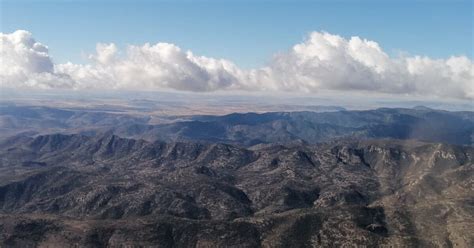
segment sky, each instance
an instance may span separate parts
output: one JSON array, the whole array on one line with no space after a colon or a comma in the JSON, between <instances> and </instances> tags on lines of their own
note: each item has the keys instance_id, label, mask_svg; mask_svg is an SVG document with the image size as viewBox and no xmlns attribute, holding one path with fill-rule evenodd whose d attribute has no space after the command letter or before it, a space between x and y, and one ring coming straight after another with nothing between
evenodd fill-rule
<instances>
[{"instance_id":1,"label":"sky","mask_svg":"<svg viewBox=\"0 0 474 248\"><path fill-rule=\"evenodd\" d=\"M321 92L323 90L350 91L364 91L376 93L427 95L471 100L474 96L473 85L473 1L440 0L426 1L385 0L379 1L195 1L145 1L77 0L53 1L1 0L1 31L4 35L0 71L3 86L11 87L70 88L134 88L167 88L189 91L238 90ZM17 33L22 29L27 33Z\"/></svg>"},{"instance_id":2,"label":"sky","mask_svg":"<svg viewBox=\"0 0 474 248\"><path fill-rule=\"evenodd\" d=\"M429 1L260 1L123 1L106 1L102 0L88 1L34 1L16 0L2 2L1 32L7 33L22 29L32 32L36 39L50 46L50 53L56 62L83 62L83 54L93 52L97 42L113 42L119 45L165 42L173 43L185 49L189 49L199 54L232 60L245 69L264 65L274 53L287 50L294 44L300 41L311 31L325 31L345 36L359 36L379 42L390 55L401 53L421 54L435 58L441 58L453 55L465 55L473 58L473 12L472 1L441 0Z\"/></svg>"}]
</instances>

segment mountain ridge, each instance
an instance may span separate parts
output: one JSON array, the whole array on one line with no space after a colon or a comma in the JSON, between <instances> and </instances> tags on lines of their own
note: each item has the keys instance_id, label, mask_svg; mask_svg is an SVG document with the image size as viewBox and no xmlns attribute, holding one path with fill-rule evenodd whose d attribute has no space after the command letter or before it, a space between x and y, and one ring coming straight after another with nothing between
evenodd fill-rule
<instances>
[{"instance_id":1,"label":"mountain ridge","mask_svg":"<svg viewBox=\"0 0 474 248\"><path fill-rule=\"evenodd\" d=\"M91 136L57 134L18 139L0 144L0 176L0 229L3 234L0 242L12 245L48 245L60 240L64 244L87 246L130 244L173 246L242 246L246 247L298 245L303 247L311 244L323 246L351 244L410 246L443 246L455 243L468 246L474 243L474 238L469 231L473 224L469 219L473 216L472 191L468 186L474 171L474 147L406 140L335 141L319 144L262 145L249 148L234 145L193 142L154 142L125 138L109 133L102 136ZM438 221L427 216L440 214L445 217ZM27 231L38 235L30 237L20 236ZM76 225L82 226L83 231L77 231Z\"/></svg>"},{"instance_id":2,"label":"mountain ridge","mask_svg":"<svg viewBox=\"0 0 474 248\"><path fill-rule=\"evenodd\" d=\"M382 108L373 110L355 111L313 112L308 111L294 112L238 113L220 116L209 116L203 115L175 117L170 116L164 117L143 114L111 113L92 111L76 111L51 108L16 107L6 106L0 109L0 129L5 137L21 134L32 135L36 134L67 133L79 133L91 136L111 132L120 136L151 141L159 140L168 141L202 141L237 144L249 147L255 145L265 143L287 143L296 140L303 140L309 143L320 143L343 138L362 139L392 138L397 139L418 139L430 142L439 142L455 144L474 145L474 112L463 111L455 112L428 109ZM150 120L155 119L167 120L162 123L155 123Z\"/></svg>"}]
</instances>

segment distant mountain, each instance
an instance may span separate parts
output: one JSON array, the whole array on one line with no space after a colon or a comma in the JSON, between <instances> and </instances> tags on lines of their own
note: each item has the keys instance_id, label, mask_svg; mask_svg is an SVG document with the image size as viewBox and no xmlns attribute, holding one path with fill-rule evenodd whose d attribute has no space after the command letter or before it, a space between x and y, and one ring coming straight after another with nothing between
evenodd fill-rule
<instances>
[{"instance_id":1,"label":"distant mountain","mask_svg":"<svg viewBox=\"0 0 474 248\"><path fill-rule=\"evenodd\" d=\"M118 125L129 125L137 123L147 123L150 117L134 116L128 114L110 113L96 110L82 111L56 108L37 106L21 106L5 104L0 106L0 137L7 137L23 133L30 134L43 134L61 132L68 132L77 133L82 132L87 133L88 131Z\"/></svg>"},{"instance_id":2,"label":"distant mountain","mask_svg":"<svg viewBox=\"0 0 474 248\"><path fill-rule=\"evenodd\" d=\"M141 114L109 112L68 110L45 107L7 105L0 107L0 138L23 134L77 133L88 135L102 134L111 132L120 136L151 141L159 140L166 141L184 141L219 142L247 146L271 143L306 142L312 144L342 139L369 139L378 138L415 139L430 142L437 142L466 145L474 145L474 112L454 112L435 110L423 107L418 107L414 109L393 109L383 108L374 110L358 111L304 112L272 112L259 114L255 113L237 113L221 116L166 116ZM156 119L161 119L161 124L155 124Z\"/></svg>"},{"instance_id":3,"label":"distant mountain","mask_svg":"<svg viewBox=\"0 0 474 248\"><path fill-rule=\"evenodd\" d=\"M413 109L417 110L426 111L430 111L434 110L430 108L422 105L416 105L418 106L414 106Z\"/></svg>"},{"instance_id":4,"label":"distant mountain","mask_svg":"<svg viewBox=\"0 0 474 248\"><path fill-rule=\"evenodd\" d=\"M183 121L158 125L137 124L127 125L119 125L112 128L113 132L124 137L171 141L184 140L219 142L250 146L262 143L285 143L300 140L311 144L341 139L365 139L378 138L417 139L423 141L470 145L474 144L474 112L453 112L425 109L421 110L407 109L377 109L375 110L360 111L314 112L289 112L232 114L223 116L193 116L190 121Z\"/></svg>"},{"instance_id":5,"label":"distant mountain","mask_svg":"<svg viewBox=\"0 0 474 248\"><path fill-rule=\"evenodd\" d=\"M192 247L292 247L357 245L361 246L428 247L472 247L474 243L473 203L474 147L391 139L355 141L340 141L311 145L304 142L287 144L260 144L250 148L218 143L182 141L178 142L148 141L123 138L109 134L92 136L55 134L32 137L17 136L4 140L0 145L0 243L2 247L65 246L93 247L114 246ZM313 113L284 113L233 115L221 117L199 117L188 123L176 123L166 128L179 127L178 134L188 137L185 127L225 127L223 134L240 126L243 136L272 127L276 130L284 130L277 125L287 125L288 138L302 137L316 126L327 122L345 128L367 127L373 120L392 128L395 122L416 123L420 120L446 120L446 124L453 125L451 118L472 123L460 114L419 112L415 115L409 110L382 110L362 112L346 112L322 117Z\"/></svg>"}]
</instances>

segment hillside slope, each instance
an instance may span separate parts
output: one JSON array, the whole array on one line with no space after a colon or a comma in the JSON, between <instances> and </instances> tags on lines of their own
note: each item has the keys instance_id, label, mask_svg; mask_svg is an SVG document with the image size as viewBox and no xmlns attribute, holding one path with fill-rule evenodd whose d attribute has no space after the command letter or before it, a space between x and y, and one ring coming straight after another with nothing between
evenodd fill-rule
<instances>
[{"instance_id":1,"label":"hillside slope","mask_svg":"<svg viewBox=\"0 0 474 248\"><path fill-rule=\"evenodd\" d=\"M372 140L352 142L337 142L314 145L297 144L289 145L260 145L249 148L217 143L213 144L194 142L150 142L109 135L90 137L86 136L54 134L35 137L17 137L0 143L0 242L3 246L74 245L90 247L136 245L166 247L277 247L338 246L350 244L376 246L472 247L474 243L473 229L474 203L472 183L474 179L474 147L396 140Z\"/></svg>"}]
</instances>

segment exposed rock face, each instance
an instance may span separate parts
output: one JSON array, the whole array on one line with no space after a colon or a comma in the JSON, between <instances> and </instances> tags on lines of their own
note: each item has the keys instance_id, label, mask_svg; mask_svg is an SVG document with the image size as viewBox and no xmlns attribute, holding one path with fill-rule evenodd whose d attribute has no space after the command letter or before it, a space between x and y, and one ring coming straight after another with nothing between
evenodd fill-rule
<instances>
[{"instance_id":1,"label":"exposed rock face","mask_svg":"<svg viewBox=\"0 0 474 248\"><path fill-rule=\"evenodd\" d=\"M289 145L262 145L246 148L231 145L187 142L150 142L109 135L93 137L55 134L32 138L19 136L0 143L0 242L4 247L53 246L123 247L128 246L181 247L326 247L352 245L410 247L414 246L439 247L474 247L474 212L474 147L395 140L379 140L329 143L316 145L295 144Z\"/></svg>"}]
</instances>

